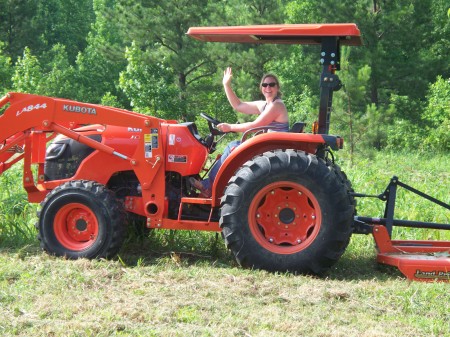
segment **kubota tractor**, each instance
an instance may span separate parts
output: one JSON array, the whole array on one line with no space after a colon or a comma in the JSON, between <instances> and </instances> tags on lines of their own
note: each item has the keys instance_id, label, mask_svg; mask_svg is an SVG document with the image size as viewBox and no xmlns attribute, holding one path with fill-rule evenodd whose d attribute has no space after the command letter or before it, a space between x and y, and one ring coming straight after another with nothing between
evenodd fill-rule
<instances>
[{"instance_id":1,"label":"kubota tractor","mask_svg":"<svg viewBox=\"0 0 450 337\"><path fill-rule=\"evenodd\" d=\"M302 123L296 123L290 132L267 133L264 127L242 135L242 144L234 150L221 167L214 182L211 198L202 198L189 183L189 177L199 178L204 174L208 156L214 152L220 133L215 127L220 121L202 113L209 125L210 135L199 135L194 122L180 123L120 109L62 99L19 93L9 93L0 100L0 107L6 107L0 118L0 175L23 158L23 184L30 202L41 203L37 225L41 247L50 254L72 258L112 257L121 247L129 214L144 217L148 228L165 229L220 231L228 247L242 266L269 270L320 274L335 264L344 252L353 233L373 233L377 244L380 262L398 266L409 278L450 280L450 258L431 256L437 252L449 252L449 242L415 242L393 241L390 237L392 225L415 226L449 229L449 224L423 224L394 220L395 190L398 185L409 187L395 179L379 198L387 202L385 219L355 217L355 197L365 196L353 192L350 182L334 161L332 153L343 147L343 139L328 134L333 92L342 87L336 71L340 69L340 45L361 45L360 32L355 24L296 24L235 27L204 27L190 28L187 34L199 40L213 42L252 43L313 44L321 46L319 61L322 65L319 114L312 133L304 133ZM450 206L424 195L446 207Z\"/></svg>"}]
</instances>

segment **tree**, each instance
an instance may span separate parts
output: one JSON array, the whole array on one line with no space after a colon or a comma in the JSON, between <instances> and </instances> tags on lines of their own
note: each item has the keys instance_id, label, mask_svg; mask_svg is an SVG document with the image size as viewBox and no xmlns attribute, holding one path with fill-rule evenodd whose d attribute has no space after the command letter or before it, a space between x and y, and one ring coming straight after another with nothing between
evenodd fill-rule
<instances>
[{"instance_id":1,"label":"tree","mask_svg":"<svg viewBox=\"0 0 450 337\"><path fill-rule=\"evenodd\" d=\"M45 57L51 61L43 65L38 58L38 57L32 54L29 48L25 48L23 57L19 58L14 67L14 73L12 77L13 89L16 91L41 95L61 97L64 98L72 98L74 95L73 79L74 75L74 69L69 64L67 54L64 46L56 44Z\"/></svg>"},{"instance_id":2,"label":"tree","mask_svg":"<svg viewBox=\"0 0 450 337\"><path fill-rule=\"evenodd\" d=\"M32 53L39 56L42 52L49 51L56 44L61 44L65 46L71 65L75 60L76 56L79 51L84 49L86 45L86 36L94 19L92 5L92 0L41 0L33 1L11 0L0 0L0 40L6 43L5 53L14 61L22 54L25 47L28 47Z\"/></svg>"},{"instance_id":3,"label":"tree","mask_svg":"<svg viewBox=\"0 0 450 337\"><path fill-rule=\"evenodd\" d=\"M126 70L122 71L120 75L120 87L124 92L130 101L133 108L139 112L148 113L157 117L170 119L176 118L181 119L182 116L174 116L173 111L179 111L178 104L179 104L177 86L172 82L173 76L172 71L166 68L160 63L148 63L144 62L144 53L134 44L129 48L127 48L126 55L128 62Z\"/></svg>"},{"instance_id":4,"label":"tree","mask_svg":"<svg viewBox=\"0 0 450 337\"><path fill-rule=\"evenodd\" d=\"M435 83L431 84L427 98L428 98L428 103L424 111L423 117L426 127L426 132L425 145L438 150L449 151L450 149L450 99L449 101L450 93L450 78L446 80L439 75Z\"/></svg>"},{"instance_id":5,"label":"tree","mask_svg":"<svg viewBox=\"0 0 450 337\"><path fill-rule=\"evenodd\" d=\"M54 45L59 44L64 45L70 64L74 64L77 54L87 46L86 37L94 20L93 0L41 0L36 2L36 8L32 15L31 24L34 29L34 38L39 42L40 50L33 51L38 54L43 51L52 49Z\"/></svg>"},{"instance_id":6,"label":"tree","mask_svg":"<svg viewBox=\"0 0 450 337\"><path fill-rule=\"evenodd\" d=\"M439 74L449 74L448 50L450 38L450 21L446 15L448 0L400 0L394 1L374 0L370 1L364 0L355 1L347 0L338 1L326 0L319 2L308 0L291 1L286 8L286 14L290 22L356 22L361 30L364 46L353 48L348 62L357 69L370 68L370 76L363 93L367 98L359 101L364 104L358 107L354 106L354 95L346 91L338 92L335 111L339 108L346 112L344 100L339 100L339 95L347 96L353 108L353 128L359 122L372 123L371 131L375 131L380 123L387 123L385 117L389 116L390 123L385 126L385 131L364 134L365 140L378 140L374 142L369 141L368 145L377 147L394 146L394 141L401 146L410 146L411 140L420 137L420 131L413 131L423 129L421 115L428 85ZM359 75L355 72L348 77L343 71L340 75L347 91L353 83L357 83ZM369 106L365 108L366 103L374 103ZM400 132L403 127L406 132Z\"/></svg>"},{"instance_id":7,"label":"tree","mask_svg":"<svg viewBox=\"0 0 450 337\"><path fill-rule=\"evenodd\" d=\"M14 91L15 90L20 92L40 94L40 83L42 76L42 69L38 58L31 53L30 49L26 47L23 54L23 57L19 57L18 61L16 62L15 67L14 73L12 78Z\"/></svg>"},{"instance_id":8,"label":"tree","mask_svg":"<svg viewBox=\"0 0 450 337\"><path fill-rule=\"evenodd\" d=\"M443 0L408 0L386 1L381 0L363 1L346 0L338 1L328 0L317 2L309 0L301 0L290 3L287 8L287 12L290 22L302 22L303 17L310 22L356 22L361 30L364 44L364 48L356 48L352 61L358 67L368 64L372 70L370 82L370 98L372 103L389 105L390 94L406 95L414 99L420 99L424 97L427 87L427 83L438 74L434 68L430 66L437 55L426 58L432 45L442 46L448 43L443 41L435 34L437 38L432 37L433 17L424 13L430 13L436 1L442 3ZM415 111L411 111L412 119L419 114Z\"/></svg>"},{"instance_id":9,"label":"tree","mask_svg":"<svg viewBox=\"0 0 450 337\"><path fill-rule=\"evenodd\" d=\"M141 61L150 64L159 64L164 68L172 68L174 77L173 81L178 86L180 103L179 110L174 115L189 114L187 107L189 95L188 87L203 77L211 77L217 70L205 50L205 44L201 44L186 36L187 29L192 26L200 25L211 15L222 8L206 0L186 1L159 1L151 0L134 2L122 0L118 6L121 28L121 35L128 44L135 43L136 47L144 51ZM193 115L187 118L192 119Z\"/></svg>"},{"instance_id":10,"label":"tree","mask_svg":"<svg viewBox=\"0 0 450 337\"><path fill-rule=\"evenodd\" d=\"M21 54L22 55L25 45L32 49L38 44L37 35L35 30L32 24L31 19L36 10L36 1L6 0L0 0L0 41L4 42L4 52L14 63Z\"/></svg>"},{"instance_id":11,"label":"tree","mask_svg":"<svg viewBox=\"0 0 450 337\"><path fill-rule=\"evenodd\" d=\"M422 55L421 55L423 59L427 60L430 65L427 70L431 69L431 76L435 76L430 79L430 84L439 75L443 75L444 78L450 76L450 63L448 59L448 51L450 48L450 15L450 8L447 0L433 0L431 6L431 11L429 15L431 16L431 32L428 36L432 46L428 49L424 49Z\"/></svg>"},{"instance_id":12,"label":"tree","mask_svg":"<svg viewBox=\"0 0 450 337\"><path fill-rule=\"evenodd\" d=\"M2 95L11 88L12 82L11 83L11 78L13 71L11 63L11 58L5 55L3 51L4 45L4 43L0 41L0 95Z\"/></svg>"},{"instance_id":13,"label":"tree","mask_svg":"<svg viewBox=\"0 0 450 337\"><path fill-rule=\"evenodd\" d=\"M49 53L47 53L46 58L50 61L43 66L42 72L46 75L41 78L39 88L40 94L64 98L74 98L76 95L76 89L74 85L75 71L74 67L70 65L69 58L64 45L59 44L55 44Z\"/></svg>"},{"instance_id":14,"label":"tree","mask_svg":"<svg viewBox=\"0 0 450 337\"><path fill-rule=\"evenodd\" d=\"M119 28L117 24L117 4L116 0L93 0L95 19L90 31L87 36L87 46L84 50L78 54L76 61L76 80L73 84L77 89L75 98L82 101L87 101L95 103L100 103L104 95L113 96L120 106L129 107L129 103L122 94L118 85L120 72L126 67L125 50L125 44L121 36Z\"/></svg>"}]
</instances>

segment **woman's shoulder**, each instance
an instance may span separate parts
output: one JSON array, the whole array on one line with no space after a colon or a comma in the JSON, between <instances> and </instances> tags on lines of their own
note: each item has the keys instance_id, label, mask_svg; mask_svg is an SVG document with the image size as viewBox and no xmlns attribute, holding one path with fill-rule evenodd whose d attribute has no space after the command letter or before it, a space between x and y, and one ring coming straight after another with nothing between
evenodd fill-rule
<instances>
[{"instance_id":1,"label":"woman's shoulder","mask_svg":"<svg viewBox=\"0 0 450 337\"><path fill-rule=\"evenodd\" d=\"M282 108L284 109L286 108L285 105L284 101L280 98L276 98L273 102L272 105L278 108Z\"/></svg>"},{"instance_id":2,"label":"woman's shoulder","mask_svg":"<svg viewBox=\"0 0 450 337\"><path fill-rule=\"evenodd\" d=\"M262 100L259 100L255 101L249 102L253 105L257 107L260 112L263 111L267 103L265 102L267 101Z\"/></svg>"}]
</instances>

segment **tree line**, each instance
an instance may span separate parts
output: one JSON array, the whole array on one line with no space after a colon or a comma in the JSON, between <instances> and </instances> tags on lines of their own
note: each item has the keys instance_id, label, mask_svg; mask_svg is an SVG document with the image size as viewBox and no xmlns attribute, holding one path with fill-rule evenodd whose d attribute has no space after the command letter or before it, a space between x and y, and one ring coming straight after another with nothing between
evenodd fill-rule
<instances>
[{"instance_id":1,"label":"tree line","mask_svg":"<svg viewBox=\"0 0 450 337\"><path fill-rule=\"evenodd\" d=\"M202 111L225 121L235 122L238 118L229 107L221 85L222 70L227 66L233 66L235 88L239 96L247 100L259 99L258 79L266 72L274 72L280 77L284 99L290 113L291 122L304 121L310 125L317 118L320 68L318 46L245 45L198 42L186 36L188 27L286 23L327 23L354 22L360 28L364 45L360 47L342 47L341 69L338 73L344 85L335 95L330 132L342 135L351 146L360 148L450 151L450 14L448 0L325 0L318 2L314 0L188 0L34 0L0 0L0 92L17 91L65 98L120 107L169 119L194 121Z\"/></svg>"}]
</instances>

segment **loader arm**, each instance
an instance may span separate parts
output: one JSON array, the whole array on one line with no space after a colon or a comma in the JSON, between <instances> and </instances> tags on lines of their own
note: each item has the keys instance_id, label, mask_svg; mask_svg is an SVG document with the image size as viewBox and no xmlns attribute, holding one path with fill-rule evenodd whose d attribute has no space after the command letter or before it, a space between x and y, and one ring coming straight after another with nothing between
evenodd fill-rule
<instances>
[{"instance_id":1,"label":"loader arm","mask_svg":"<svg viewBox=\"0 0 450 337\"><path fill-rule=\"evenodd\" d=\"M81 143L112 156L116 156L129 164L131 170L133 170L141 183L143 199L148 201L144 208L147 216L161 219L164 206L164 194L151 192L157 190L164 190L164 170L160 169L164 161L162 136L160 138L161 124L166 121L157 118L116 108L78 102L70 100L20 93L9 93L0 100L0 108L6 107L0 118L0 174L7 170L23 158L24 164L23 183L31 202L39 202L43 200L50 189L46 184L43 174L47 142L58 134L62 134ZM139 142L133 154L123 154L108 146L85 136L75 130L79 126L92 124L111 125L133 128L140 131ZM33 174L32 165L37 165L37 177Z\"/></svg>"}]
</instances>

